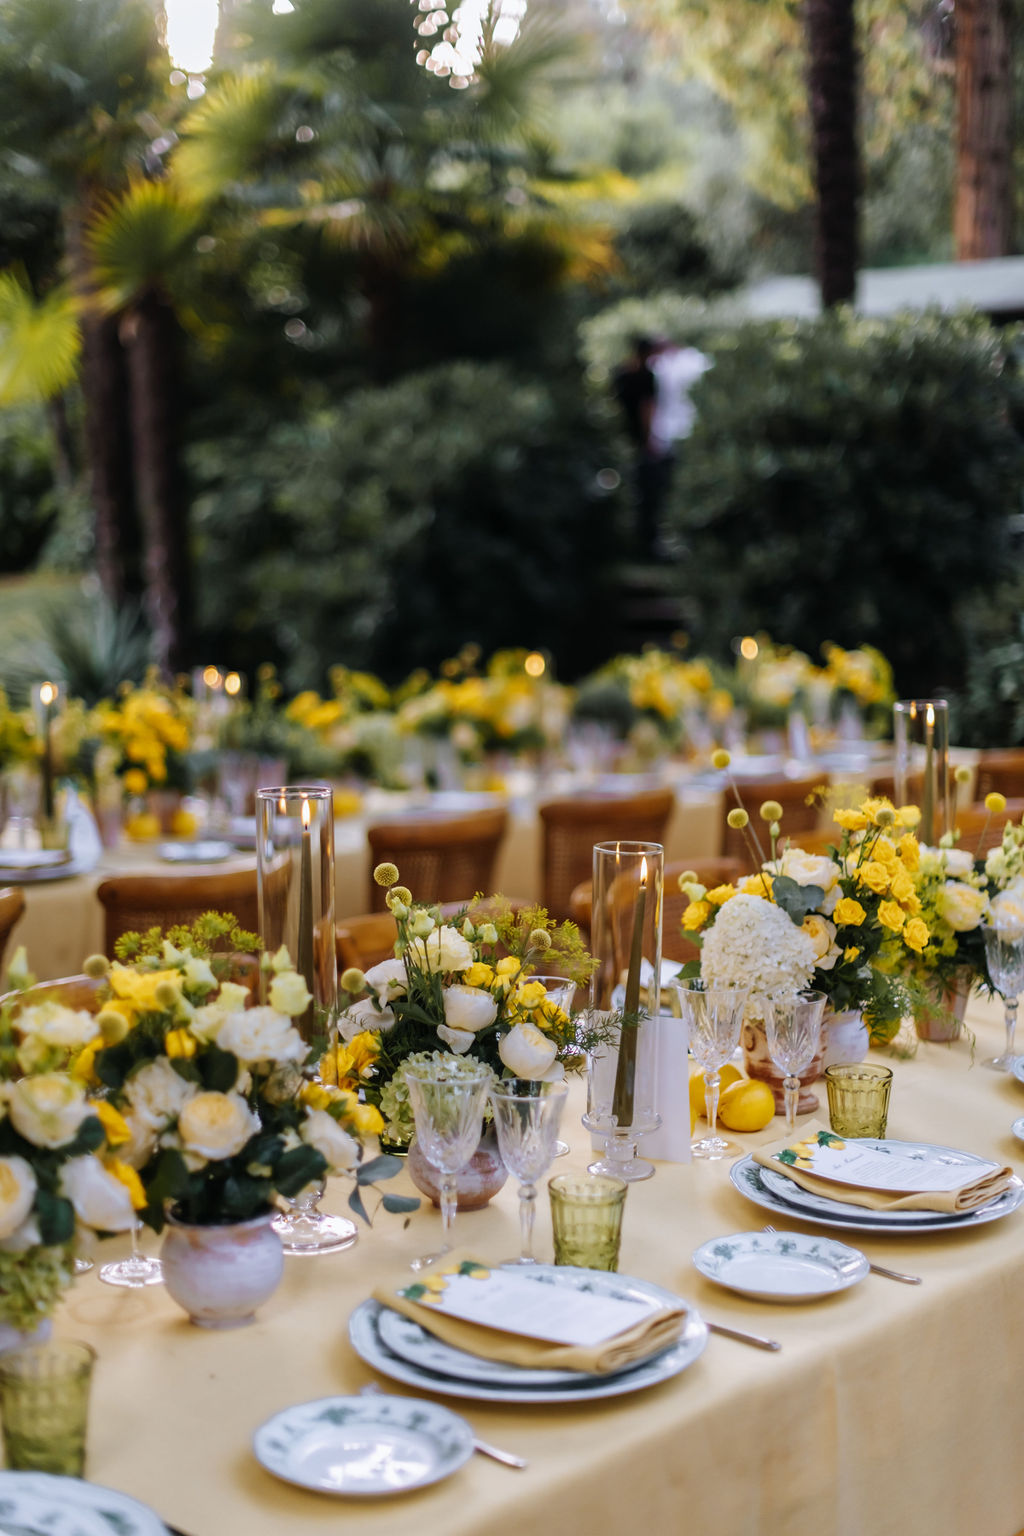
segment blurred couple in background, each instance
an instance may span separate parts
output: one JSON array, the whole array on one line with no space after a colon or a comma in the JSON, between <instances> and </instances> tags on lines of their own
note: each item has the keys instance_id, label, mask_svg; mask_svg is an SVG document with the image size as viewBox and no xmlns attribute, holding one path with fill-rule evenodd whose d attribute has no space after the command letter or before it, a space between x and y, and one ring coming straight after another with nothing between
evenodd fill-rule
<instances>
[{"instance_id":1,"label":"blurred couple in background","mask_svg":"<svg viewBox=\"0 0 1024 1536\"><path fill-rule=\"evenodd\" d=\"M642 558L656 558L664 552L661 536L661 517L682 443L690 435L696 415L690 391L711 364L709 358L692 346L680 346L668 340L637 336L632 339L629 356L614 374L613 387L634 453L635 554Z\"/></svg>"}]
</instances>

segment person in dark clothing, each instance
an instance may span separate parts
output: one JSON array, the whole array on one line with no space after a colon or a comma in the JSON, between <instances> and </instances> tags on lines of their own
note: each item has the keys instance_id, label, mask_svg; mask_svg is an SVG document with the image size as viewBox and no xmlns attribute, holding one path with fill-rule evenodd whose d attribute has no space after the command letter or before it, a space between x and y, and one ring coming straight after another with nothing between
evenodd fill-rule
<instances>
[{"instance_id":1,"label":"person in dark clothing","mask_svg":"<svg viewBox=\"0 0 1024 1536\"><path fill-rule=\"evenodd\" d=\"M614 371L613 390L622 411L626 430L634 451L633 479L637 514L637 551L647 557L652 554L658 531L659 514L667 483L668 462L652 442L651 431L656 402L657 382L651 363L658 347L649 338L638 336L632 339L629 357Z\"/></svg>"}]
</instances>

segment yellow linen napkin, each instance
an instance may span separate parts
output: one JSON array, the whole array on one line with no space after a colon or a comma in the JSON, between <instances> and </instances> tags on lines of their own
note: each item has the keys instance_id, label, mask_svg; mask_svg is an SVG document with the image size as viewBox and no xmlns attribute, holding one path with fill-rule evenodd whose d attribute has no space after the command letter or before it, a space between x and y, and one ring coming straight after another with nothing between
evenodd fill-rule
<instances>
[{"instance_id":1,"label":"yellow linen napkin","mask_svg":"<svg viewBox=\"0 0 1024 1536\"><path fill-rule=\"evenodd\" d=\"M444 1263L425 1272L421 1278L407 1269L375 1287L372 1298L418 1323L433 1336L454 1347L480 1357L536 1369L563 1369L603 1375L617 1371L662 1352L680 1338L687 1309L682 1302L676 1307L664 1307L622 1333L593 1346L559 1344L456 1318L399 1293L421 1283L433 1289L471 1257L464 1252L451 1254Z\"/></svg>"},{"instance_id":2,"label":"yellow linen napkin","mask_svg":"<svg viewBox=\"0 0 1024 1536\"><path fill-rule=\"evenodd\" d=\"M777 1160L776 1154L797 1143L793 1135L771 1146L757 1149L751 1154L758 1164L788 1178L809 1192L827 1198L882 1211L915 1210L931 1210L947 1213L967 1212L985 1204L1005 1191L1013 1175L1011 1167L1005 1165L955 1190L902 1193L856 1186L825 1178ZM812 1121L797 1140L811 1140L820 1132L829 1129Z\"/></svg>"}]
</instances>

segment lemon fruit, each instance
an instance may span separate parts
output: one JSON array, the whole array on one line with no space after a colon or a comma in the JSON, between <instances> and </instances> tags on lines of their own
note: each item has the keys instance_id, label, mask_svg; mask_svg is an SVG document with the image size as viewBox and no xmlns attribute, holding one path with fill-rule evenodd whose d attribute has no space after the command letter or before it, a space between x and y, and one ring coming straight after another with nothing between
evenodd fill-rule
<instances>
[{"instance_id":1,"label":"lemon fruit","mask_svg":"<svg viewBox=\"0 0 1024 1536\"><path fill-rule=\"evenodd\" d=\"M703 1070L692 1071L689 1080L689 1095L692 1120L705 1114L705 1082ZM740 1071L733 1063L726 1063L720 1070L720 1088L722 1092L739 1081L744 1081Z\"/></svg>"},{"instance_id":2,"label":"lemon fruit","mask_svg":"<svg viewBox=\"0 0 1024 1536\"><path fill-rule=\"evenodd\" d=\"M172 835L185 838L195 837L198 824L195 816L190 812L180 808L174 811L170 824L170 830Z\"/></svg>"},{"instance_id":3,"label":"lemon fruit","mask_svg":"<svg viewBox=\"0 0 1024 1536\"><path fill-rule=\"evenodd\" d=\"M754 1080L745 1080L734 1083L721 1094L719 1106L719 1120L729 1130L740 1132L760 1131L769 1124L776 1112L774 1096L767 1084Z\"/></svg>"},{"instance_id":4,"label":"lemon fruit","mask_svg":"<svg viewBox=\"0 0 1024 1536\"><path fill-rule=\"evenodd\" d=\"M140 841L154 840L160 837L161 833L160 822L156 815L148 812L143 812L127 820L125 824L125 831L129 838Z\"/></svg>"}]
</instances>

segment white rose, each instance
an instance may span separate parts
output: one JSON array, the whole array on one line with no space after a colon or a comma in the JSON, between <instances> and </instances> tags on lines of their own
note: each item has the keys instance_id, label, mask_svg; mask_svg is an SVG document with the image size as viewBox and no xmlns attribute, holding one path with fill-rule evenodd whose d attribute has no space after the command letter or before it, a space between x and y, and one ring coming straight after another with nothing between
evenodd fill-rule
<instances>
[{"instance_id":1,"label":"white rose","mask_svg":"<svg viewBox=\"0 0 1024 1536\"><path fill-rule=\"evenodd\" d=\"M339 1016L339 1031L343 1040L350 1041L361 1032L374 1030L387 1031L396 1023L395 1015L390 1008L378 1009L372 998L365 998L354 1003Z\"/></svg>"},{"instance_id":2,"label":"white rose","mask_svg":"<svg viewBox=\"0 0 1024 1536\"><path fill-rule=\"evenodd\" d=\"M474 954L472 946L452 925L443 925L416 947L423 949L428 970L436 972L459 972L468 969L474 962Z\"/></svg>"},{"instance_id":3,"label":"white rose","mask_svg":"<svg viewBox=\"0 0 1024 1536\"><path fill-rule=\"evenodd\" d=\"M212 970L208 960L193 955L184 966L183 973L185 980L191 987L208 991L214 990L217 985L217 980Z\"/></svg>"},{"instance_id":4,"label":"white rose","mask_svg":"<svg viewBox=\"0 0 1024 1536\"><path fill-rule=\"evenodd\" d=\"M943 861L948 874L957 879L964 879L972 873L974 868L974 858L970 851L965 849L952 848L943 850Z\"/></svg>"},{"instance_id":5,"label":"white rose","mask_svg":"<svg viewBox=\"0 0 1024 1536\"><path fill-rule=\"evenodd\" d=\"M308 1112L307 1117L300 1128L300 1137L322 1154L331 1173L340 1173L352 1170L359 1161L359 1143L334 1120L325 1110L313 1110Z\"/></svg>"},{"instance_id":6,"label":"white rose","mask_svg":"<svg viewBox=\"0 0 1024 1536\"><path fill-rule=\"evenodd\" d=\"M455 1055L465 1054L475 1042L475 1035L469 1031L450 1028L445 1025L439 1025L436 1030L439 1036Z\"/></svg>"},{"instance_id":7,"label":"white rose","mask_svg":"<svg viewBox=\"0 0 1024 1536\"><path fill-rule=\"evenodd\" d=\"M840 949L835 943L836 925L817 913L812 913L805 916L801 925L802 929L810 938L814 947L816 969L829 970L833 968L841 953Z\"/></svg>"},{"instance_id":8,"label":"white rose","mask_svg":"<svg viewBox=\"0 0 1024 1536\"><path fill-rule=\"evenodd\" d=\"M42 1246L42 1239L37 1220L34 1215L29 1215L9 1236L0 1239L0 1253L21 1254L32 1248Z\"/></svg>"},{"instance_id":9,"label":"white rose","mask_svg":"<svg viewBox=\"0 0 1024 1536\"><path fill-rule=\"evenodd\" d=\"M372 967L364 973L366 981L375 991L382 1002L386 1003L406 992L408 981L404 960L395 958L385 960Z\"/></svg>"},{"instance_id":10,"label":"white rose","mask_svg":"<svg viewBox=\"0 0 1024 1536\"><path fill-rule=\"evenodd\" d=\"M157 1130L148 1122L128 1112L124 1118L131 1134L129 1141L118 1145L117 1154L121 1161L138 1170L143 1167L156 1147L157 1139Z\"/></svg>"},{"instance_id":11,"label":"white rose","mask_svg":"<svg viewBox=\"0 0 1024 1536\"><path fill-rule=\"evenodd\" d=\"M70 1142L89 1113L84 1088L65 1074L48 1073L22 1079L10 1087L8 1104L10 1118L16 1130L33 1145L53 1149Z\"/></svg>"},{"instance_id":12,"label":"white rose","mask_svg":"<svg viewBox=\"0 0 1024 1536\"><path fill-rule=\"evenodd\" d=\"M1004 940L1014 941L1024 938L1024 896L1011 887L993 898L989 911L989 922Z\"/></svg>"},{"instance_id":13,"label":"white rose","mask_svg":"<svg viewBox=\"0 0 1024 1536\"><path fill-rule=\"evenodd\" d=\"M977 928L989 906L988 896L982 891L957 880L947 880L938 896L937 907L940 915L956 932L968 932Z\"/></svg>"},{"instance_id":14,"label":"white rose","mask_svg":"<svg viewBox=\"0 0 1024 1536\"><path fill-rule=\"evenodd\" d=\"M197 1093L183 1108L178 1119L178 1129L184 1148L211 1161L220 1161L234 1156L260 1128L259 1118L239 1095L214 1092Z\"/></svg>"},{"instance_id":15,"label":"white rose","mask_svg":"<svg viewBox=\"0 0 1024 1536\"><path fill-rule=\"evenodd\" d=\"M496 999L487 990L465 985L454 985L443 990L443 1002L446 1024L452 1029L474 1033L492 1024L497 1016L498 1007Z\"/></svg>"},{"instance_id":16,"label":"white rose","mask_svg":"<svg viewBox=\"0 0 1024 1536\"><path fill-rule=\"evenodd\" d=\"M1007 861L1005 853L1001 847L997 847L988 854L985 863L985 871L990 880L998 885L1005 879L1007 871Z\"/></svg>"},{"instance_id":17,"label":"white rose","mask_svg":"<svg viewBox=\"0 0 1024 1536\"><path fill-rule=\"evenodd\" d=\"M225 982L221 984L219 992L209 1005L227 1013L234 1012L246 1006L251 997L250 989L243 984L231 982Z\"/></svg>"},{"instance_id":18,"label":"white rose","mask_svg":"<svg viewBox=\"0 0 1024 1536\"><path fill-rule=\"evenodd\" d=\"M187 1081L176 1072L167 1057L158 1057L128 1078L124 1091L131 1108L131 1118L143 1130L159 1132L177 1117L185 1103L197 1092L196 1085Z\"/></svg>"},{"instance_id":19,"label":"white rose","mask_svg":"<svg viewBox=\"0 0 1024 1536\"><path fill-rule=\"evenodd\" d=\"M798 848L789 847L777 864L777 872L792 879L801 886L818 885L826 895L833 889L841 874L840 866L829 857L822 855L811 855Z\"/></svg>"},{"instance_id":20,"label":"white rose","mask_svg":"<svg viewBox=\"0 0 1024 1536\"><path fill-rule=\"evenodd\" d=\"M16 1018L16 1027L22 1035L33 1035L47 1044L56 1047L79 1048L97 1037L100 1032L95 1015L84 1010L74 1010L50 1000L25 1010Z\"/></svg>"},{"instance_id":21,"label":"white rose","mask_svg":"<svg viewBox=\"0 0 1024 1536\"><path fill-rule=\"evenodd\" d=\"M35 1174L27 1160L16 1156L0 1156L0 1238L7 1239L20 1228L29 1216L34 1202L37 1186Z\"/></svg>"},{"instance_id":22,"label":"white rose","mask_svg":"<svg viewBox=\"0 0 1024 1536\"><path fill-rule=\"evenodd\" d=\"M555 1063L557 1048L555 1042L533 1025L526 1023L518 1023L499 1041L499 1056L504 1066L515 1076L530 1079L541 1079Z\"/></svg>"},{"instance_id":23,"label":"white rose","mask_svg":"<svg viewBox=\"0 0 1024 1536\"><path fill-rule=\"evenodd\" d=\"M230 1014L215 1003L203 1005L195 1009L188 1023L189 1031L201 1041L210 1042L215 1041L220 1031Z\"/></svg>"},{"instance_id":24,"label":"white rose","mask_svg":"<svg viewBox=\"0 0 1024 1536\"><path fill-rule=\"evenodd\" d=\"M60 1172L60 1191L72 1202L77 1218L87 1226L99 1231L114 1232L131 1230L136 1218L128 1188L105 1169L100 1160L92 1155L69 1159Z\"/></svg>"},{"instance_id":25,"label":"white rose","mask_svg":"<svg viewBox=\"0 0 1024 1536\"><path fill-rule=\"evenodd\" d=\"M303 977L298 972L290 971L281 973L274 978L269 989L269 1004L280 1013L293 1017L303 1014L312 1000L312 996Z\"/></svg>"},{"instance_id":26,"label":"white rose","mask_svg":"<svg viewBox=\"0 0 1024 1536\"><path fill-rule=\"evenodd\" d=\"M308 1052L308 1047L287 1017L272 1007L264 1006L239 1011L229 1015L217 1036L218 1047L232 1053L245 1063L271 1061L279 1063L302 1060Z\"/></svg>"}]
</instances>

